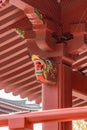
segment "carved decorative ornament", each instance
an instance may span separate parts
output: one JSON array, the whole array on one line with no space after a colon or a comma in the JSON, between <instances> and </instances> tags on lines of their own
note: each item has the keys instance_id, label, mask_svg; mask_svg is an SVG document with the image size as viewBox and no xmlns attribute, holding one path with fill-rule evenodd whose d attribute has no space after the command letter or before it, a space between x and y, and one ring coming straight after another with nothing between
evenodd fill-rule
<instances>
[{"instance_id":1,"label":"carved decorative ornament","mask_svg":"<svg viewBox=\"0 0 87 130\"><path fill-rule=\"evenodd\" d=\"M53 62L50 60L43 59L36 55L32 55L31 57L35 67L35 73L37 80L41 82L42 83L46 83L55 84L57 80L56 78L57 76L57 69L55 63L51 63Z\"/></svg>"}]
</instances>

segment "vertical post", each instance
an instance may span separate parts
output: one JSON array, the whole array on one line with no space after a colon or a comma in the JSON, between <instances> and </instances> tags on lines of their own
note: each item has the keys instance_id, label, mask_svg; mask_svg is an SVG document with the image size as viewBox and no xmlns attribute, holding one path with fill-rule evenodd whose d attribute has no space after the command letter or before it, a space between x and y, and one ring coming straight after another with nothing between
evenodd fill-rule
<instances>
[{"instance_id":1,"label":"vertical post","mask_svg":"<svg viewBox=\"0 0 87 130\"><path fill-rule=\"evenodd\" d=\"M33 124L30 123L27 119L23 118L18 118L14 117L11 119L9 119L8 124L10 130L33 130Z\"/></svg>"},{"instance_id":2,"label":"vertical post","mask_svg":"<svg viewBox=\"0 0 87 130\"><path fill-rule=\"evenodd\" d=\"M72 95L71 80L71 75L72 73L71 68L61 63L61 64L58 65L58 71L57 84L53 86L49 85L43 84L42 90L43 90L42 94L43 94L42 96L43 110L51 109L55 109L62 108L71 107L72 105ZM56 130L72 130L72 127L71 122L64 123L52 122L51 123L49 122L47 123L43 123L43 130L50 130L48 129L53 130L53 129Z\"/></svg>"},{"instance_id":3,"label":"vertical post","mask_svg":"<svg viewBox=\"0 0 87 130\"><path fill-rule=\"evenodd\" d=\"M58 86L57 85L53 86L48 85L44 84L43 83L42 90L42 102L43 110L56 109L58 108ZM43 123L42 126L42 130L58 130L58 122L46 122L48 123Z\"/></svg>"},{"instance_id":4,"label":"vertical post","mask_svg":"<svg viewBox=\"0 0 87 130\"><path fill-rule=\"evenodd\" d=\"M71 86L72 71L70 67L63 64L60 64L59 66L58 73L59 78L58 76L59 81L58 84L59 92L59 96L58 94L59 100L58 99L59 104L59 107L57 108L63 108L72 107L72 86L71 88L72 84ZM72 123L71 122L68 122L64 123L59 123L59 130L72 130Z\"/></svg>"}]
</instances>

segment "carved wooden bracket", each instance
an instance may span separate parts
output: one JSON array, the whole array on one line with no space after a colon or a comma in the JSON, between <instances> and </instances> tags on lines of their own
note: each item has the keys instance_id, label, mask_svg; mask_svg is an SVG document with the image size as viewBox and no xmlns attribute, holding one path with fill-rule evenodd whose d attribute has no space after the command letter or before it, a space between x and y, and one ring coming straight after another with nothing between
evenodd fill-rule
<instances>
[{"instance_id":1,"label":"carved wooden bracket","mask_svg":"<svg viewBox=\"0 0 87 130\"><path fill-rule=\"evenodd\" d=\"M43 21L41 21L41 18L40 20L34 11L34 8L33 8L30 10L29 8L25 8L25 10L24 11L27 16L32 24L32 28L36 35L35 40L37 45L41 50L46 51L50 51L55 50L55 47L56 43L55 39L53 39L51 34L52 30L51 32L47 27L46 24L43 23Z\"/></svg>"}]
</instances>

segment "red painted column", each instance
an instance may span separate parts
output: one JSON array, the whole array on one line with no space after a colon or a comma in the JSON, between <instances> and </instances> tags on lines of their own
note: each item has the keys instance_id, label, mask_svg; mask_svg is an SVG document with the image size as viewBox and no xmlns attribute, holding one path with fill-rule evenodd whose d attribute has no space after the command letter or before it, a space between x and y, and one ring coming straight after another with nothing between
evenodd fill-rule
<instances>
[{"instance_id":1,"label":"red painted column","mask_svg":"<svg viewBox=\"0 0 87 130\"><path fill-rule=\"evenodd\" d=\"M58 65L58 71L57 84L53 86L44 84L42 88L43 91L42 92L43 96L42 94L43 110L51 109L55 109L62 108L71 107L72 105L72 95L71 80L71 76L72 72L70 67L65 65L61 63L61 64ZM49 122L47 123L43 123L43 130L72 130L72 127L71 122L62 123L54 122Z\"/></svg>"},{"instance_id":2,"label":"red painted column","mask_svg":"<svg viewBox=\"0 0 87 130\"><path fill-rule=\"evenodd\" d=\"M58 95L59 98L59 102L58 100L59 104L59 108L63 108L72 107L72 89L71 85L72 75L72 71L70 67L62 64L61 65L60 63L59 68L58 74L59 72L58 76L59 74L59 80L58 84L59 90L59 97ZM72 123L71 122L68 122L64 123L59 123L59 130L72 130Z\"/></svg>"}]
</instances>

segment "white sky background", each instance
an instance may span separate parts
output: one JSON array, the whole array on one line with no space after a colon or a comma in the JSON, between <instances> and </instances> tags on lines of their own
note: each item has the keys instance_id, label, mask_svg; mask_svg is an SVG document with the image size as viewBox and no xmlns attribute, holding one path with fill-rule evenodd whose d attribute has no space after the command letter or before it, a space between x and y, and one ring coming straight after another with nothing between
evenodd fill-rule
<instances>
[{"instance_id":1,"label":"white sky background","mask_svg":"<svg viewBox=\"0 0 87 130\"><path fill-rule=\"evenodd\" d=\"M0 90L0 98L3 98L13 100L23 100L19 97L21 96L13 96L12 93L5 93L4 90Z\"/></svg>"},{"instance_id":2,"label":"white sky background","mask_svg":"<svg viewBox=\"0 0 87 130\"><path fill-rule=\"evenodd\" d=\"M5 93L4 90L0 90L0 98L10 99L10 100L23 100L20 98L20 96L13 96L12 93ZM42 130L42 127L41 124L35 124L35 126L34 126L34 130ZM7 127L0 127L0 130L9 130ZM30 103L34 103L34 101L33 102L30 102ZM28 103L29 103L29 102Z\"/></svg>"},{"instance_id":3,"label":"white sky background","mask_svg":"<svg viewBox=\"0 0 87 130\"><path fill-rule=\"evenodd\" d=\"M34 126L34 130L42 130L41 125L39 124ZM9 130L9 128L7 127L0 127L0 130Z\"/></svg>"}]
</instances>

